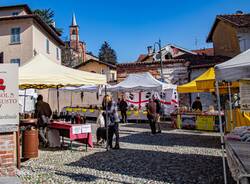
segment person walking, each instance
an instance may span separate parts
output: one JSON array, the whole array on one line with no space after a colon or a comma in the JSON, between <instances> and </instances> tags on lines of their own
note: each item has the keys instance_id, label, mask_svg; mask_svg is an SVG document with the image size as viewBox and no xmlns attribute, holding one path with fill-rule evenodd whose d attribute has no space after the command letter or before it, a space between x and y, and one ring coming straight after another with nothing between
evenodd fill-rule
<instances>
[{"instance_id":1,"label":"person walking","mask_svg":"<svg viewBox=\"0 0 250 184\"><path fill-rule=\"evenodd\" d=\"M157 133L161 133L161 127L160 122L161 116L160 118L161 108L161 103L159 99L154 96L153 95L153 100L156 104L156 126L158 130Z\"/></svg>"},{"instance_id":2,"label":"person walking","mask_svg":"<svg viewBox=\"0 0 250 184\"><path fill-rule=\"evenodd\" d=\"M45 135L45 131L47 126L49 122L49 120L52 114L52 111L49 104L43 101L43 97L42 95L38 95L37 102L35 105L35 115L38 120L38 122L39 134L42 140L44 146L47 147L48 145L48 140Z\"/></svg>"},{"instance_id":3,"label":"person walking","mask_svg":"<svg viewBox=\"0 0 250 184\"><path fill-rule=\"evenodd\" d=\"M113 148L112 141L113 143L113 137L115 134L115 145L114 149L120 149L119 142L119 123L120 121L118 113L118 108L116 102L111 99L113 98L110 98L111 107L109 111L108 111L110 118L110 123L108 127L109 129L108 143L110 148Z\"/></svg>"},{"instance_id":4,"label":"person walking","mask_svg":"<svg viewBox=\"0 0 250 184\"><path fill-rule=\"evenodd\" d=\"M112 104L111 105L111 100L109 95L105 95L103 99L102 104L103 113L102 114L105 121L105 126L106 128L109 123L108 122L109 118L109 114L107 114L108 118L108 119L107 121L106 114L106 106L107 108L107 112L109 112Z\"/></svg>"},{"instance_id":5,"label":"person walking","mask_svg":"<svg viewBox=\"0 0 250 184\"><path fill-rule=\"evenodd\" d=\"M156 119L156 104L150 97L149 102L147 105L147 118L148 118L151 130L151 133L154 134L156 133L155 121Z\"/></svg>"},{"instance_id":6,"label":"person walking","mask_svg":"<svg viewBox=\"0 0 250 184\"><path fill-rule=\"evenodd\" d=\"M119 104L119 108L121 112L122 120L121 122L123 123L127 123L127 111L128 105L124 98L124 96L122 96L122 98Z\"/></svg>"}]
</instances>

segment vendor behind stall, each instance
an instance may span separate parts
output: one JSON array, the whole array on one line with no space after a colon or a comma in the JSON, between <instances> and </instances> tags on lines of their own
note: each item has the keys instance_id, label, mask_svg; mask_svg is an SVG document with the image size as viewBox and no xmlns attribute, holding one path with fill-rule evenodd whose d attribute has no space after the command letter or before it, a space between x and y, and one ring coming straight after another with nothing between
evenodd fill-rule
<instances>
[{"instance_id":1,"label":"vendor behind stall","mask_svg":"<svg viewBox=\"0 0 250 184\"><path fill-rule=\"evenodd\" d=\"M202 111L202 104L200 100L200 99L199 95L197 98L196 96L196 100L193 102L192 106L192 110L196 110L194 111L198 110Z\"/></svg>"}]
</instances>

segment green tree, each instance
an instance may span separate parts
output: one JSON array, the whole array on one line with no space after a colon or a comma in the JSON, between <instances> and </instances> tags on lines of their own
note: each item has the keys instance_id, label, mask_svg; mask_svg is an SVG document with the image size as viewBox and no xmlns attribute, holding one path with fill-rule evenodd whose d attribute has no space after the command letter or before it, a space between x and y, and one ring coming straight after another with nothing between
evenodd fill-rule
<instances>
[{"instance_id":1,"label":"green tree","mask_svg":"<svg viewBox=\"0 0 250 184\"><path fill-rule=\"evenodd\" d=\"M102 45L99 51L99 60L103 61L104 62L112 64L116 64L117 63L117 59L116 52L112 49L108 43L108 42L105 41Z\"/></svg>"},{"instance_id":2,"label":"green tree","mask_svg":"<svg viewBox=\"0 0 250 184\"><path fill-rule=\"evenodd\" d=\"M33 14L35 14L39 16L40 16L40 17L43 21L49 25L53 25L54 21L54 11L49 8L47 9L35 9L33 12ZM63 31L62 28L56 28L58 27L55 28L61 35Z\"/></svg>"}]
</instances>

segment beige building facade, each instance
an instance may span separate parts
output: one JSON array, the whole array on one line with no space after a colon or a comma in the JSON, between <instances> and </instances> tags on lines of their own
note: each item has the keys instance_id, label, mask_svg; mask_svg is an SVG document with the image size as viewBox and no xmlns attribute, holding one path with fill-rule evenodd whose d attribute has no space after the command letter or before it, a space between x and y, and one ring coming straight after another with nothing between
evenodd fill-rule
<instances>
[{"instance_id":1,"label":"beige building facade","mask_svg":"<svg viewBox=\"0 0 250 184\"><path fill-rule=\"evenodd\" d=\"M112 83L116 82L117 80L117 76L116 65L114 65L97 60L91 59L75 67L76 69L89 72L97 73L101 74L105 74L107 78L107 82Z\"/></svg>"},{"instance_id":2,"label":"beige building facade","mask_svg":"<svg viewBox=\"0 0 250 184\"><path fill-rule=\"evenodd\" d=\"M27 6L23 5L22 6L4 7L0 7L0 63L18 63L20 66L24 64L28 61L35 55L39 53L43 54L52 60L58 63L61 63L61 48L64 44L62 40L59 38L59 34L50 26L41 20L37 15L33 15Z\"/></svg>"}]
</instances>

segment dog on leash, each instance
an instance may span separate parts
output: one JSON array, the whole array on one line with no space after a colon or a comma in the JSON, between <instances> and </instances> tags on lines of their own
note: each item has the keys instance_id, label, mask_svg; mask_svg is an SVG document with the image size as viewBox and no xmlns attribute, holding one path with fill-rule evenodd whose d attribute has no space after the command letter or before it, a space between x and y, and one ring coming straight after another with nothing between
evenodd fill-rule
<instances>
[{"instance_id":1,"label":"dog on leash","mask_svg":"<svg viewBox=\"0 0 250 184\"><path fill-rule=\"evenodd\" d=\"M101 127L105 127L105 120L103 116L103 111L101 110L99 110L96 122L98 128Z\"/></svg>"},{"instance_id":2,"label":"dog on leash","mask_svg":"<svg viewBox=\"0 0 250 184\"><path fill-rule=\"evenodd\" d=\"M100 110L99 111L96 122L97 126L96 135L97 140L97 144L102 144L106 142L107 138L106 133L105 120L103 116L103 112L104 111Z\"/></svg>"}]
</instances>

